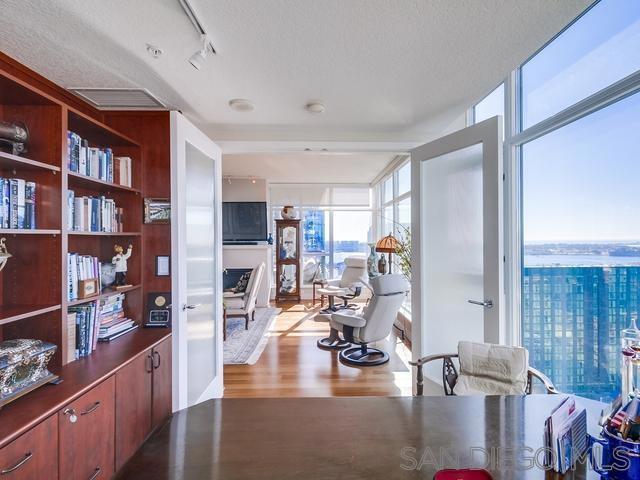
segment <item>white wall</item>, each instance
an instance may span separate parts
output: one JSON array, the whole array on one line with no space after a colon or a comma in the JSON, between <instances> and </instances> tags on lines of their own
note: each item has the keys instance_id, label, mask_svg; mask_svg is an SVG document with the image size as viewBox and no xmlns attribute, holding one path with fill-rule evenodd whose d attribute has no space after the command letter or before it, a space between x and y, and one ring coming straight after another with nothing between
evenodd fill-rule
<instances>
[{"instance_id":1,"label":"white wall","mask_svg":"<svg viewBox=\"0 0 640 480\"><path fill-rule=\"evenodd\" d=\"M222 190L222 202L268 202L268 189L266 180L257 178L255 179L227 177L223 179Z\"/></svg>"}]
</instances>

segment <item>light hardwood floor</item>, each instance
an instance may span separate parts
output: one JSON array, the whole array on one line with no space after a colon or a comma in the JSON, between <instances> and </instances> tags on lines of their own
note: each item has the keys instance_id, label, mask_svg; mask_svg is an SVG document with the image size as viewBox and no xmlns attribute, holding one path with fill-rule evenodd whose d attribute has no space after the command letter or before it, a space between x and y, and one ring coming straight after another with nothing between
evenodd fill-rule
<instances>
[{"instance_id":1,"label":"light hardwood floor","mask_svg":"<svg viewBox=\"0 0 640 480\"><path fill-rule=\"evenodd\" d=\"M271 326L267 345L259 360L253 365L225 365L224 370L225 397L317 397L340 396L402 396L411 395L412 379L407 363L411 352L393 335L386 341L375 346L390 353L390 362L381 366L356 368L344 365L338 360L338 352L317 349L316 341L320 338L327 336L329 328L327 323L314 322L313 318L320 307L313 308L310 301L302 304L277 304L282 311Z\"/></svg>"}]
</instances>

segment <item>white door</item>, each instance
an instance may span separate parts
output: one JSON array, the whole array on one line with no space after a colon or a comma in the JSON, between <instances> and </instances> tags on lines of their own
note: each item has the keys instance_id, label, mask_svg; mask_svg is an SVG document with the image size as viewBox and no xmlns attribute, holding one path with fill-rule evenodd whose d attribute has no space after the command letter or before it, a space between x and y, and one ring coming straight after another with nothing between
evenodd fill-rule
<instances>
[{"instance_id":1,"label":"white door","mask_svg":"<svg viewBox=\"0 0 640 480\"><path fill-rule=\"evenodd\" d=\"M412 348L414 360L423 356L438 353L454 353L459 340L498 343L505 343L503 268L503 218L502 117L495 117L418 147L412 151Z\"/></svg>"},{"instance_id":2,"label":"white door","mask_svg":"<svg viewBox=\"0 0 640 480\"><path fill-rule=\"evenodd\" d=\"M222 396L222 302L221 179L221 151L213 142L178 112L171 112L172 245L173 386L173 410L182 409L209 399Z\"/></svg>"}]
</instances>

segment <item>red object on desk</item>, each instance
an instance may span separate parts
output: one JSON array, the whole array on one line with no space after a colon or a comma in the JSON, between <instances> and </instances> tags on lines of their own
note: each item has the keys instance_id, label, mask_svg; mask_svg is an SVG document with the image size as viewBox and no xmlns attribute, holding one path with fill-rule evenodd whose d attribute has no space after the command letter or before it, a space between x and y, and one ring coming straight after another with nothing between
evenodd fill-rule
<instances>
[{"instance_id":1,"label":"red object on desk","mask_svg":"<svg viewBox=\"0 0 640 480\"><path fill-rule=\"evenodd\" d=\"M438 471L434 476L432 480L492 480L490 473L483 469L447 469Z\"/></svg>"}]
</instances>

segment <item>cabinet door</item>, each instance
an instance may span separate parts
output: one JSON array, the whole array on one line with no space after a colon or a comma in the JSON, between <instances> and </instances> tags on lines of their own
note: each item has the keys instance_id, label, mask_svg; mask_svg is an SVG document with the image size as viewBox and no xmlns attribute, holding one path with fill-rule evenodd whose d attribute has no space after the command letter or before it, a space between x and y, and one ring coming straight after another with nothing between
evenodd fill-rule
<instances>
[{"instance_id":1,"label":"cabinet door","mask_svg":"<svg viewBox=\"0 0 640 480\"><path fill-rule=\"evenodd\" d=\"M116 383L116 451L115 456L116 470L120 469L124 464L146 439L151 430L152 400L152 351L140 355L127 365L119 370L115 375Z\"/></svg>"},{"instance_id":2,"label":"cabinet door","mask_svg":"<svg viewBox=\"0 0 640 480\"><path fill-rule=\"evenodd\" d=\"M53 415L0 450L0 476L3 480L34 479L58 479L58 423L56 415Z\"/></svg>"},{"instance_id":3,"label":"cabinet door","mask_svg":"<svg viewBox=\"0 0 640 480\"><path fill-rule=\"evenodd\" d=\"M81 480L110 478L114 474L115 386L115 380L112 376L72 403L58 413L60 478L71 480Z\"/></svg>"},{"instance_id":4,"label":"cabinet door","mask_svg":"<svg viewBox=\"0 0 640 480\"><path fill-rule=\"evenodd\" d=\"M163 422L172 412L172 361L171 336L156 346L153 351L154 361L153 386L153 413L152 422L154 428Z\"/></svg>"}]
</instances>

